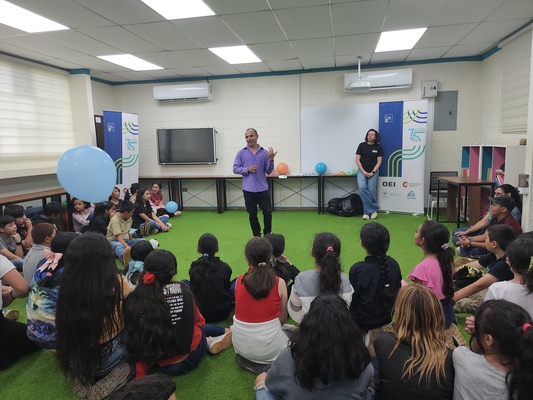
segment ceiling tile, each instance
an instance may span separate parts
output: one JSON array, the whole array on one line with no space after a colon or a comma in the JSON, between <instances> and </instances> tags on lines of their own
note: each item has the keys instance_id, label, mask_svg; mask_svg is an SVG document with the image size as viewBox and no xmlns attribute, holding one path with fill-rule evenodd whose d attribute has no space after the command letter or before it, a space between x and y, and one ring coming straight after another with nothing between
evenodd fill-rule
<instances>
[{"instance_id":1,"label":"ceiling tile","mask_svg":"<svg viewBox=\"0 0 533 400\"><path fill-rule=\"evenodd\" d=\"M487 19L488 21L495 20L499 20L519 18L533 18L533 1L529 0L506 0L503 4L496 9Z\"/></svg>"},{"instance_id":2,"label":"ceiling tile","mask_svg":"<svg viewBox=\"0 0 533 400\"><path fill-rule=\"evenodd\" d=\"M195 41L206 48L240 45L244 44L227 26L219 16L206 17L171 21L175 26Z\"/></svg>"},{"instance_id":3,"label":"ceiling tile","mask_svg":"<svg viewBox=\"0 0 533 400\"><path fill-rule=\"evenodd\" d=\"M71 49L41 38L35 35L24 35L22 36L14 36L2 39L10 45L32 51L46 53L49 57L47 58L64 58L84 56L84 54L80 52Z\"/></svg>"},{"instance_id":4,"label":"ceiling tile","mask_svg":"<svg viewBox=\"0 0 533 400\"><path fill-rule=\"evenodd\" d=\"M252 52L263 61L281 60L294 59L296 56L296 54L289 42L285 41L285 42L268 43L251 45L249 47Z\"/></svg>"},{"instance_id":5,"label":"ceiling tile","mask_svg":"<svg viewBox=\"0 0 533 400\"><path fill-rule=\"evenodd\" d=\"M485 51L489 49L493 45L490 43L483 44L478 44L460 45L452 47L444 56L445 58L466 57L482 54Z\"/></svg>"},{"instance_id":6,"label":"ceiling tile","mask_svg":"<svg viewBox=\"0 0 533 400\"><path fill-rule=\"evenodd\" d=\"M440 0L428 0L424 1L416 0L391 0L387 13L387 17L383 26L383 31L389 31L427 27L431 26L432 22L437 18L446 5L446 1Z\"/></svg>"},{"instance_id":7,"label":"ceiling tile","mask_svg":"<svg viewBox=\"0 0 533 400\"><path fill-rule=\"evenodd\" d=\"M315 39L299 40L295 40L291 42L299 58L302 58L334 56L334 44L332 38L324 38L322 39Z\"/></svg>"},{"instance_id":8,"label":"ceiling tile","mask_svg":"<svg viewBox=\"0 0 533 400\"><path fill-rule=\"evenodd\" d=\"M332 36L332 29L329 8L328 6L316 6L312 7L276 10L275 13L285 33L290 40L327 37Z\"/></svg>"},{"instance_id":9,"label":"ceiling tile","mask_svg":"<svg viewBox=\"0 0 533 400\"><path fill-rule=\"evenodd\" d=\"M245 74L254 73L266 73L271 72L271 70L266 63L251 63L247 64L237 64L233 66L242 73L247 73Z\"/></svg>"},{"instance_id":10,"label":"ceiling tile","mask_svg":"<svg viewBox=\"0 0 533 400\"><path fill-rule=\"evenodd\" d=\"M411 50L405 61L410 61L427 60L438 59L444 56L449 49L451 49L451 46L445 46L441 47L427 48L415 49Z\"/></svg>"},{"instance_id":11,"label":"ceiling tile","mask_svg":"<svg viewBox=\"0 0 533 400\"><path fill-rule=\"evenodd\" d=\"M203 70L208 72L210 74L215 76L220 75L236 75L240 74L239 70L232 65L226 64L228 65L214 66L207 66L202 68Z\"/></svg>"},{"instance_id":12,"label":"ceiling tile","mask_svg":"<svg viewBox=\"0 0 533 400\"><path fill-rule=\"evenodd\" d=\"M119 25L128 24L145 23L152 22L163 21L166 19L141 1L121 0L75 0L88 9L101 16ZM33 2L38 0L29 0ZM48 0L42 3L46 4Z\"/></svg>"},{"instance_id":13,"label":"ceiling tile","mask_svg":"<svg viewBox=\"0 0 533 400\"><path fill-rule=\"evenodd\" d=\"M379 33L373 33L369 34L364 34L335 37L335 55L358 55L364 53L370 53L374 51L377 45L379 38Z\"/></svg>"},{"instance_id":14,"label":"ceiling tile","mask_svg":"<svg viewBox=\"0 0 533 400\"><path fill-rule=\"evenodd\" d=\"M334 64L334 57L322 57L320 58L301 58L300 60L305 70L311 69L324 68L329 68L333 66Z\"/></svg>"},{"instance_id":15,"label":"ceiling tile","mask_svg":"<svg viewBox=\"0 0 533 400\"><path fill-rule=\"evenodd\" d=\"M259 12L249 13L244 15L240 14L236 14L224 16L223 19L227 24L231 26L236 35L246 43L250 44L274 42L285 40L286 38L274 16L274 14L270 11Z\"/></svg>"},{"instance_id":16,"label":"ceiling tile","mask_svg":"<svg viewBox=\"0 0 533 400\"><path fill-rule=\"evenodd\" d=\"M415 48L425 48L455 45L474 29L478 25L475 23L471 23L469 24L464 24L445 26L441 26L428 28L418 42L416 43Z\"/></svg>"},{"instance_id":17,"label":"ceiling tile","mask_svg":"<svg viewBox=\"0 0 533 400\"><path fill-rule=\"evenodd\" d=\"M302 69L302 65L300 63L298 59L292 59L292 60L270 61L265 62L266 65L273 71L285 71L298 70Z\"/></svg>"},{"instance_id":18,"label":"ceiling tile","mask_svg":"<svg viewBox=\"0 0 533 400\"><path fill-rule=\"evenodd\" d=\"M189 37L174 25L168 21L160 22L143 24L129 25L125 25L124 28L138 36L166 50L185 50L202 48L202 46Z\"/></svg>"},{"instance_id":19,"label":"ceiling tile","mask_svg":"<svg viewBox=\"0 0 533 400\"><path fill-rule=\"evenodd\" d=\"M229 1L211 0L204 0L205 3L215 12L219 15L244 13L258 11L268 10L270 9L266 0L233 0Z\"/></svg>"},{"instance_id":20,"label":"ceiling tile","mask_svg":"<svg viewBox=\"0 0 533 400\"><path fill-rule=\"evenodd\" d=\"M150 52L162 50L162 48L142 38L123 28L123 27L116 26L114 27L108 27L84 29L81 32L95 39L103 42L113 47L117 48L119 52L129 53ZM102 55L110 55L108 54L99 54Z\"/></svg>"},{"instance_id":21,"label":"ceiling tile","mask_svg":"<svg viewBox=\"0 0 533 400\"><path fill-rule=\"evenodd\" d=\"M462 0L449 0L440 14L432 24L432 26L447 25L475 22L480 22L487 18L502 4L504 0L470 0L466 1Z\"/></svg>"},{"instance_id":22,"label":"ceiling tile","mask_svg":"<svg viewBox=\"0 0 533 400\"><path fill-rule=\"evenodd\" d=\"M372 1L355 2L336 4L332 6L332 18L334 26L334 33L338 36L359 34L380 32L385 20L388 3L388 0L376 0Z\"/></svg>"},{"instance_id":23,"label":"ceiling tile","mask_svg":"<svg viewBox=\"0 0 533 400\"><path fill-rule=\"evenodd\" d=\"M94 56L105 54L112 54L117 52L117 49L106 44L99 40L94 39L77 31L61 31L55 31L35 34L43 39L51 41L57 44L62 45L74 50L83 49L83 53Z\"/></svg>"},{"instance_id":24,"label":"ceiling tile","mask_svg":"<svg viewBox=\"0 0 533 400\"><path fill-rule=\"evenodd\" d=\"M400 62L404 61L409 54L410 50L403 50L399 51L383 52L378 53L374 53L372 57L372 64L381 63L391 63Z\"/></svg>"},{"instance_id":25,"label":"ceiling tile","mask_svg":"<svg viewBox=\"0 0 533 400\"><path fill-rule=\"evenodd\" d=\"M516 30L529 21L526 19L512 19L514 20L502 21L498 21L482 22L475 28L464 38L458 44L472 44L492 42L498 42L500 38L504 37Z\"/></svg>"}]
</instances>

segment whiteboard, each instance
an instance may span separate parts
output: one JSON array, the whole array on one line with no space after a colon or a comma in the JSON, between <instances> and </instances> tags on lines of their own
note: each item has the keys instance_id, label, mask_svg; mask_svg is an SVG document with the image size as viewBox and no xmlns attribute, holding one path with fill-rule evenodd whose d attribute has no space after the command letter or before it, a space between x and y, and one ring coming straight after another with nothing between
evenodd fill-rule
<instances>
[{"instance_id":1,"label":"whiteboard","mask_svg":"<svg viewBox=\"0 0 533 400\"><path fill-rule=\"evenodd\" d=\"M373 104L361 104L345 106L335 106L301 107L301 174L308 174L315 173L315 167L318 162L324 162L328 168L327 173L345 172L356 169L355 153L359 144L363 142L367 131L372 128L379 129L379 103Z\"/></svg>"}]
</instances>

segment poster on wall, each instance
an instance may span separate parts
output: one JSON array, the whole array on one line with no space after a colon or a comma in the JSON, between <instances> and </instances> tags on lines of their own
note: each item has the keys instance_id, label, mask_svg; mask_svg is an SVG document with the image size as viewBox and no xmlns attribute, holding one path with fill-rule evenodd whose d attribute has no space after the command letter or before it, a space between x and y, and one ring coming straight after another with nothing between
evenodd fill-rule
<instances>
[{"instance_id":1,"label":"poster on wall","mask_svg":"<svg viewBox=\"0 0 533 400\"><path fill-rule=\"evenodd\" d=\"M424 207L424 175L428 122L428 104L427 100L411 101L384 102L379 104L379 123L380 143L384 151L384 155L381 167L378 188L378 203L382 210L415 213L423 213Z\"/></svg>"},{"instance_id":2,"label":"poster on wall","mask_svg":"<svg viewBox=\"0 0 533 400\"><path fill-rule=\"evenodd\" d=\"M139 158L138 139L138 115L113 111L104 111L104 149L111 157L115 163L116 173L116 185L123 193L130 187L132 183L138 182L138 162Z\"/></svg>"}]
</instances>

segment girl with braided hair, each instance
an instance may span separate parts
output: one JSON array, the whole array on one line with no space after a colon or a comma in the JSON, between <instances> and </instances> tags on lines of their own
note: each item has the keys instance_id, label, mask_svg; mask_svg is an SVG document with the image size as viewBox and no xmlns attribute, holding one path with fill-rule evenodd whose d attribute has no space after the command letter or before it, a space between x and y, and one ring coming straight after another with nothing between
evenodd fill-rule
<instances>
[{"instance_id":1,"label":"girl with braided hair","mask_svg":"<svg viewBox=\"0 0 533 400\"><path fill-rule=\"evenodd\" d=\"M289 314L294 321L300 323L303 317L309 310L311 302L320 294L334 294L343 298L349 307L352 298L353 290L348 278L342 271L340 262L341 244L340 240L332 233L321 233L316 235L311 252L315 262L315 269L302 272L296 276L289 300Z\"/></svg>"},{"instance_id":2,"label":"girl with braided hair","mask_svg":"<svg viewBox=\"0 0 533 400\"><path fill-rule=\"evenodd\" d=\"M360 235L361 245L365 250L367 254L364 261L355 263L350 269L349 280L354 289L350 311L353 319L359 328L366 334L365 339L372 356L374 356L372 343L375 336L379 333L385 331L392 331L392 311L396 295L401 286L402 277L400 268L396 260L386 254L390 243L390 236L388 230L382 225L376 222L366 223L361 230Z\"/></svg>"},{"instance_id":3,"label":"girl with braided hair","mask_svg":"<svg viewBox=\"0 0 533 400\"><path fill-rule=\"evenodd\" d=\"M194 294L201 312L207 322L217 322L226 320L229 316L234 307L234 283L231 279L232 271L231 267L215 255L219 251L217 238L212 233L205 233L199 238L198 242L197 251L202 255L197 260L192 262L189 270L190 282L190 289Z\"/></svg>"}]
</instances>

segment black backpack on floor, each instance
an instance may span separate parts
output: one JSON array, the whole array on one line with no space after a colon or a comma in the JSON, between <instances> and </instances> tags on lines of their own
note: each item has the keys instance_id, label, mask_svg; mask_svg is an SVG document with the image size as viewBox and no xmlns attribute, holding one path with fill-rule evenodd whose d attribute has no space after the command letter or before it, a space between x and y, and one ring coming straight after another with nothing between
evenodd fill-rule
<instances>
[{"instance_id":1,"label":"black backpack on floor","mask_svg":"<svg viewBox=\"0 0 533 400\"><path fill-rule=\"evenodd\" d=\"M351 194L341 198L335 198L331 199L328 203L327 208L330 214L341 216L348 217L356 215L362 215L364 211L363 210L363 204L361 199L358 194Z\"/></svg>"}]
</instances>

